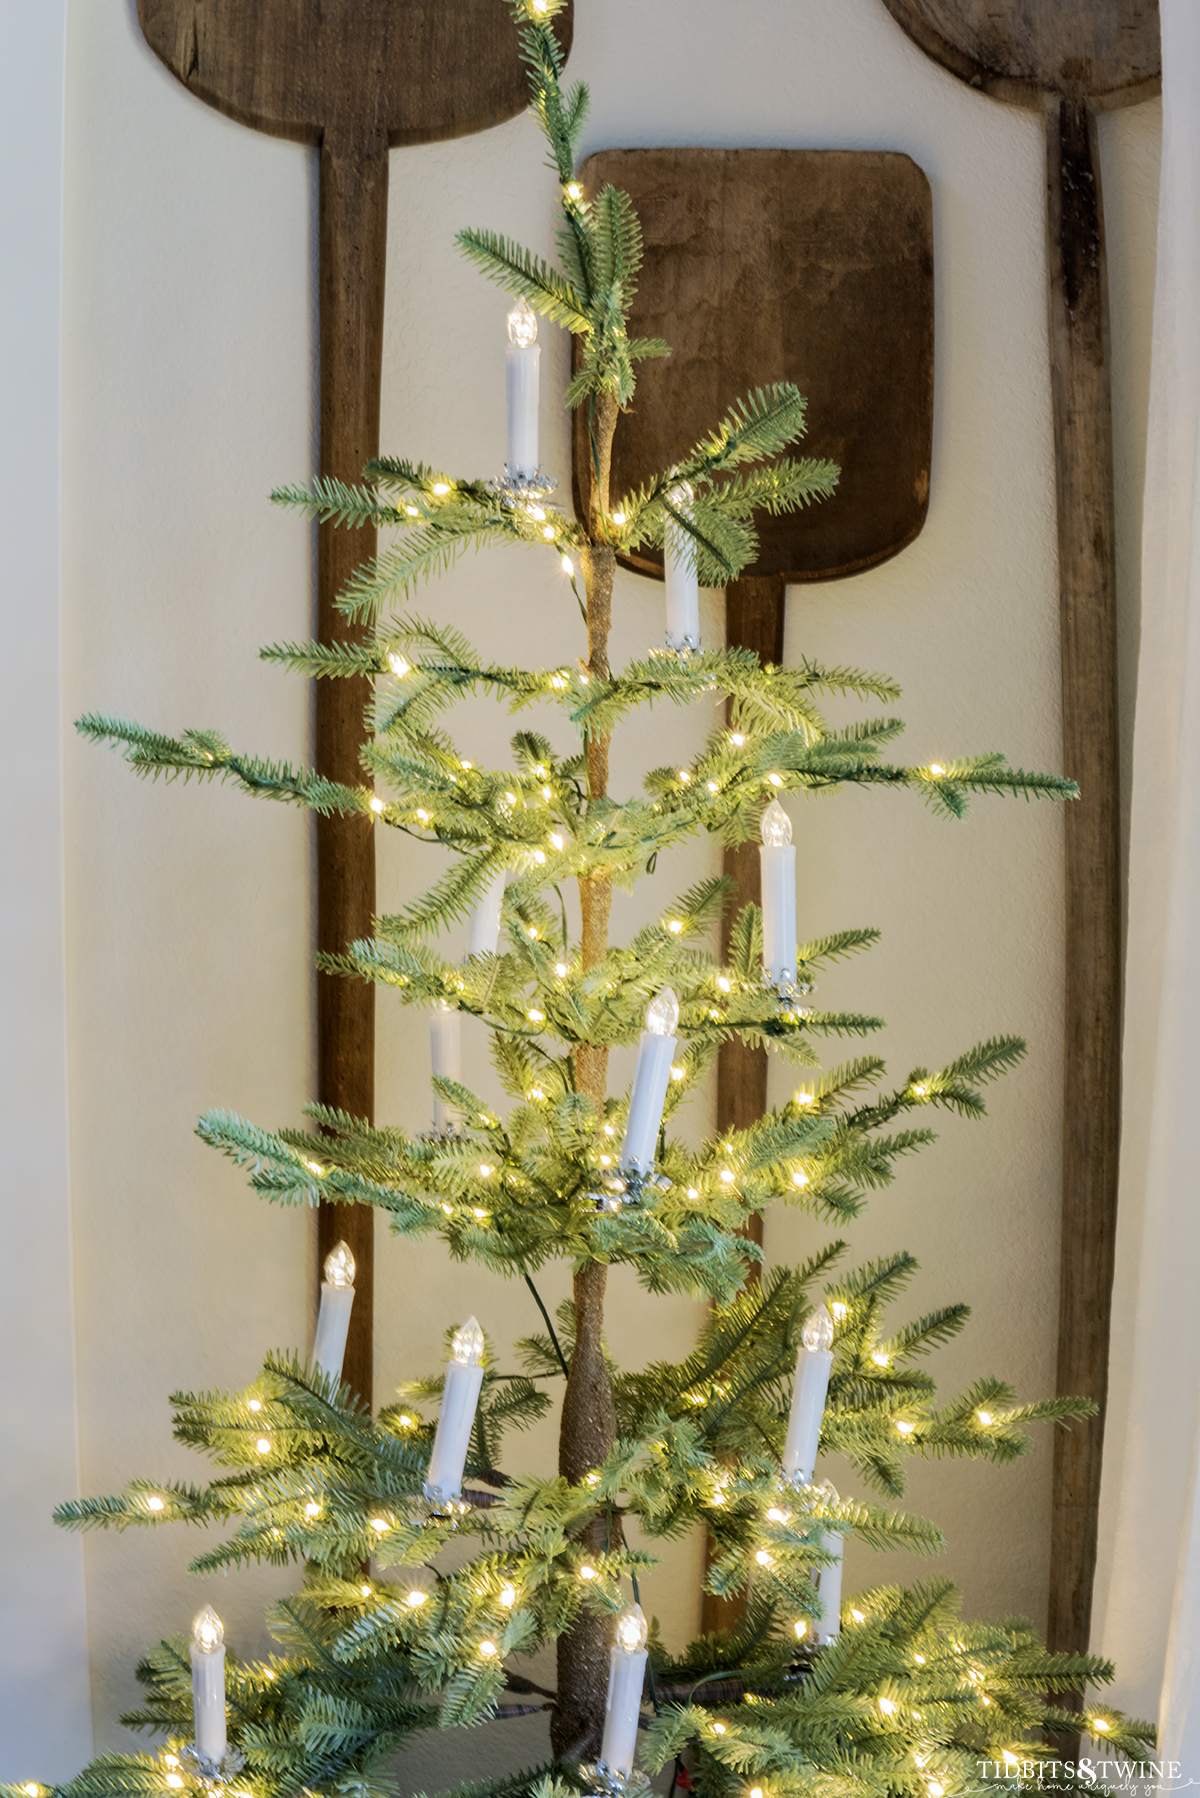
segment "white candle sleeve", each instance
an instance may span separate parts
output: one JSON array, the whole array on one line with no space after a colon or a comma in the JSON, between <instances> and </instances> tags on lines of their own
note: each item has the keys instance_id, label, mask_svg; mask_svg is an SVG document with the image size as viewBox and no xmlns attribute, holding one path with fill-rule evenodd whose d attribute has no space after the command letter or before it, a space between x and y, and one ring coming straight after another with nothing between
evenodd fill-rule
<instances>
[{"instance_id":1,"label":"white candle sleeve","mask_svg":"<svg viewBox=\"0 0 1200 1798\"><path fill-rule=\"evenodd\" d=\"M844 1537L839 1533L825 1532L823 1536L823 1549L836 1558L831 1564L819 1568L817 1584L823 1614L819 1627L819 1641L824 1644L834 1641L840 1632L840 1615L842 1582Z\"/></svg>"},{"instance_id":2,"label":"white candle sleeve","mask_svg":"<svg viewBox=\"0 0 1200 1798\"><path fill-rule=\"evenodd\" d=\"M215 1762L221 1762L227 1751L223 1625L210 1606L205 1606L194 1621L191 1654L195 1745L200 1754Z\"/></svg>"},{"instance_id":3,"label":"white candle sleeve","mask_svg":"<svg viewBox=\"0 0 1200 1798\"><path fill-rule=\"evenodd\" d=\"M539 445L538 438L539 414L540 350L536 342L538 325L536 315L523 300L508 316L509 343L506 349L507 469L510 476L533 476L538 470Z\"/></svg>"},{"instance_id":4,"label":"white candle sleeve","mask_svg":"<svg viewBox=\"0 0 1200 1798\"><path fill-rule=\"evenodd\" d=\"M434 1011L431 1017L431 1063L433 1076L458 1082L461 1078L461 1017L457 1010L445 1008ZM454 1123L453 1109L435 1094L434 1101L434 1131L440 1133L447 1133Z\"/></svg>"},{"instance_id":5,"label":"white candle sleeve","mask_svg":"<svg viewBox=\"0 0 1200 1798\"><path fill-rule=\"evenodd\" d=\"M426 1496L435 1501L449 1501L461 1493L463 1471L482 1383L483 1334L473 1317L456 1332L452 1359L447 1367L441 1409L425 1487Z\"/></svg>"},{"instance_id":6,"label":"white candle sleeve","mask_svg":"<svg viewBox=\"0 0 1200 1798\"><path fill-rule=\"evenodd\" d=\"M786 1442L783 1455L783 1469L789 1480L804 1484L810 1481L815 1467L821 1425L833 1357L829 1351L811 1350L802 1347L798 1353Z\"/></svg>"},{"instance_id":7,"label":"white candle sleeve","mask_svg":"<svg viewBox=\"0 0 1200 1798\"><path fill-rule=\"evenodd\" d=\"M622 1614L616 1625L614 1645L610 1657L610 1672L600 1759L604 1766L627 1777L632 1772L636 1749L638 1725L647 1657L646 1645L647 1631L645 1618L636 1604Z\"/></svg>"},{"instance_id":8,"label":"white candle sleeve","mask_svg":"<svg viewBox=\"0 0 1200 1798\"><path fill-rule=\"evenodd\" d=\"M669 516L664 532L664 568L667 642L672 648L698 647L700 640L699 609L699 584L691 541L686 532ZM679 503L679 495L673 494L672 499Z\"/></svg>"},{"instance_id":9,"label":"white candle sleeve","mask_svg":"<svg viewBox=\"0 0 1200 1798\"><path fill-rule=\"evenodd\" d=\"M468 956L497 953L507 870L502 867L494 876L482 895L471 917L469 929Z\"/></svg>"},{"instance_id":10,"label":"white candle sleeve","mask_svg":"<svg viewBox=\"0 0 1200 1798\"><path fill-rule=\"evenodd\" d=\"M783 1470L789 1481L805 1485L811 1480L817 1457L820 1432L833 1358L831 1350L834 1328L829 1311L823 1305L806 1321L802 1331L802 1345L798 1352L786 1440L782 1460Z\"/></svg>"},{"instance_id":11,"label":"white candle sleeve","mask_svg":"<svg viewBox=\"0 0 1200 1798\"><path fill-rule=\"evenodd\" d=\"M312 1362L315 1369L331 1379L340 1381L350 1320L355 1294L353 1285L331 1283L327 1280L322 1283L319 1311L312 1356Z\"/></svg>"},{"instance_id":12,"label":"white candle sleeve","mask_svg":"<svg viewBox=\"0 0 1200 1798\"><path fill-rule=\"evenodd\" d=\"M641 1035L626 1127L620 1155L620 1166L624 1171L646 1173L653 1167L670 1072L678 1041L674 1036L660 1036L647 1031Z\"/></svg>"},{"instance_id":13,"label":"white candle sleeve","mask_svg":"<svg viewBox=\"0 0 1200 1798\"><path fill-rule=\"evenodd\" d=\"M610 1675L600 1760L609 1768L629 1776L632 1771L636 1749L638 1725L647 1658L646 1650L631 1655L614 1647L610 1657Z\"/></svg>"},{"instance_id":14,"label":"white candle sleeve","mask_svg":"<svg viewBox=\"0 0 1200 1798\"><path fill-rule=\"evenodd\" d=\"M764 972L775 985L784 987L794 984L797 971L796 856L790 820L778 801L772 801L762 819L761 875Z\"/></svg>"}]
</instances>

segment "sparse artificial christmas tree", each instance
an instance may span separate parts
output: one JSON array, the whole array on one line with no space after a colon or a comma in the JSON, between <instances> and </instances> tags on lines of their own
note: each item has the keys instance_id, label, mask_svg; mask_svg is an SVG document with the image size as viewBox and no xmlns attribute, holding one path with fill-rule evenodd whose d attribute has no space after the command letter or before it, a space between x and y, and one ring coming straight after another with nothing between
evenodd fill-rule
<instances>
[{"instance_id":1,"label":"sparse artificial christmas tree","mask_svg":"<svg viewBox=\"0 0 1200 1798\"><path fill-rule=\"evenodd\" d=\"M344 593L349 639L263 652L299 674L375 681L374 732L358 789L234 753L215 732L170 738L102 716L81 723L146 775L227 777L250 793L394 827L450 850L448 871L426 895L325 966L431 1011L445 1052L460 1012L483 1020L512 1110L505 1119L453 1077L434 1082L445 1128L420 1137L312 1107L315 1130L271 1133L222 1112L204 1117L200 1135L250 1169L252 1187L275 1202L377 1205L399 1234L438 1233L453 1254L528 1283L554 1257L574 1266L574 1302L522 1345L524 1372L500 1373L474 1320L454 1334L446 1377L412 1385L374 1419L338 1379L353 1266L331 1255L314 1357L274 1356L240 1394L176 1395L176 1436L210 1455L220 1471L202 1487L133 1480L119 1496L63 1506L67 1526L227 1524L227 1536L192 1564L205 1573L256 1559L305 1571L270 1619L282 1651L268 1666L224 1661L219 1620L203 1612L192 1645L165 1642L144 1661L145 1708L128 1721L166 1737L152 1753L101 1757L60 1791L84 1798L221 1785L250 1797L382 1790L387 1760L415 1730L477 1721L510 1689L529 1691L514 1661L557 1639L552 1764L473 1794L619 1792L643 1781L633 1757L646 1658L636 1576L654 1557L625 1543L626 1517L652 1542L698 1528L711 1534L710 1591L746 1595L744 1623L672 1655L652 1640L643 1768L684 1764L706 1798L903 1794L924 1798L1038 1783L1039 1733L1076 1727L1068 1696L1112 1675L1105 1662L1044 1652L1027 1623L961 1624L948 1582L861 1592L839 1613L841 1538L935 1551L934 1525L812 1483L818 1439L886 1499L902 1495L905 1458L956 1453L1007 1462L1025 1448L1024 1425L1086 1409L1066 1399L1021 1406L1003 1382L985 1378L942 1407L919 1359L966 1321L960 1305L899 1325L884 1320L915 1264L905 1254L839 1275L840 1240L759 1280L746 1223L775 1201L842 1223L932 1131L911 1115L936 1106L978 1117L980 1085L1014 1064L1022 1045L997 1039L885 1093L879 1059L862 1057L818 1077L751 1129L688 1149L666 1132L673 1112L731 1035L817 1069L816 1041L869 1032L878 1020L811 1008L812 972L874 941L863 929L796 946L786 817L776 799L850 783L898 786L957 816L972 792L1069 797L1069 781L1014 770L995 754L911 769L879 759L901 725L891 717L832 732L814 707L822 691L892 702L891 683L846 669L760 667L753 655L693 644L691 583L725 584L754 558L753 513L797 507L831 493L837 469L783 454L804 429L804 402L792 387L764 387L737 406L687 458L635 494L609 495L610 447L640 359L667 347L626 335L641 238L627 195L584 196L574 170L587 93L562 90L551 0L512 0L534 99L561 190L558 270L489 233L462 233L466 254L522 303L512 318L510 463L503 481L452 479L422 465L381 458L354 488L327 479L274 497L322 518L394 529L399 537ZM516 542L561 558L586 595L587 659L543 671L484 665L453 628L386 611L469 546ZM727 965L703 948L728 899L721 879L687 891L623 947L609 942L611 893L654 871L657 853L700 831L738 843L764 830L764 907L736 917ZM526 431L533 313L571 330L579 353L567 400L587 409L594 478L589 516L577 522L553 507ZM632 1264L646 1289L712 1298L715 1306L695 1352L684 1363L617 1372L602 1339L607 1267ZM608 796L610 733L634 707L729 696L730 717L691 766L652 770L640 799ZM670 645L614 675L606 654L617 554L665 542L673 613ZM552 712L572 751L530 728L516 734L512 768L490 771L462 759L440 719L465 693ZM558 1473L501 1472L503 1431L543 1415L564 1379ZM1089 1729L1136 1757L1149 1729L1092 1706ZM632 1096L608 1094L608 1050L640 1037ZM473 954L453 964L433 944L445 925L473 916ZM479 1551L451 1572L435 1564L445 1545L476 1537ZM570 942L562 885L578 883L582 935Z\"/></svg>"}]
</instances>

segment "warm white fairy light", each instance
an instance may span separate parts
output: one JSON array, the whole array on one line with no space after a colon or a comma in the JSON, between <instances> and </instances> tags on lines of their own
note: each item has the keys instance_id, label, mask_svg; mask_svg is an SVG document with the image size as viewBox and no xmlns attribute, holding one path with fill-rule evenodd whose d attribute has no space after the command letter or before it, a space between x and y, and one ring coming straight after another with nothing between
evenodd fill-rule
<instances>
[{"instance_id":1,"label":"warm white fairy light","mask_svg":"<svg viewBox=\"0 0 1200 1798\"><path fill-rule=\"evenodd\" d=\"M386 805L384 801L375 795L370 799L369 804L370 810L376 815L382 815L386 810Z\"/></svg>"},{"instance_id":2,"label":"warm white fairy light","mask_svg":"<svg viewBox=\"0 0 1200 1798\"><path fill-rule=\"evenodd\" d=\"M305 1506L305 1516L311 1520L319 1516L322 1508L320 1504L314 1501L308 1501Z\"/></svg>"},{"instance_id":3,"label":"warm white fairy light","mask_svg":"<svg viewBox=\"0 0 1200 1798\"><path fill-rule=\"evenodd\" d=\"M793 1625L794 1633L798 1639L802 1639L806 1636L808 1628L807 1620L803 1619L797 1619Z\"/></svg>"},{"instance_id":4,"label":"warm white fairy light","mask_svg":"<svg viewBox=\"0 0 1200 1798\"><path fill-rule=\"evenodd\" d=\"M907 1437L913 1434L915 1427L913 1423L898 1418L895 1422L895 1426L897 1430L902 1436Z\"/></svg>"},{"instance_id":5,"label":"warm white fairy light","mask_svg":"<svg viewBox=\"0 0 1200 1798\"><path fill-rule=\"evenodd\" d=\"M372 1597L372 1586L368 1583L362 1583L359 1588L360 1595L364 1598Z\"/></svg>"},{"instance_id":6,"label":"warm white fairy light","mask_svg":"<svg viewBox=\"0 0 1200 1798\"><path fill-rule=\"evenodd\" d=\"M480 1643L479 1648L480 1655L486 1659L494 1658L499 1652L496 1643L490 1640L485 1640Z\"/></svg>"},{"instance_id":7,"label":"warm white fairy light","mask_svg":"<svg viewBox=\"0 0 1200 1798\"><path fill-rule=\"evenodd\" d=\"M994 1420L992 1414L981 1410L977 1412L977 1417L980 1424L985 1427L990 1426Z\"/></svg>"},{"instance_id":8,"label":"warm white fairy light","mask_svg":"<svg viewBox=\"0 0 1200 1798\"><path fill-rule=\"evenodd\" d=\"M772 772L767 775L768 783L777 788L782 788L784 783L782 778L778 773Z\"/></svg>"},{"instance_id":9,"label":"warm white fairy light","mask_svg":"<svg viewBox=\"0 0 1200 1798\"><path fill-rule=\"evenodd\" d=\"M402 679L411 672L411 665L403 655L397 652L388 652L387 660L392 673L398 678Z\"/></svg>"},{"instance_id":10,"label":"warm white fairy light","mask_svg":"<svg viewBox=\"0 0 1200 1798\"><path fill-rule=\"evenodd\" d=\"M574 564L570 556L563 554L561 557L561 563L563 570L569 577L573 577L575 570Z\"/></svg>"},{"instance_id":11,"label":"warm white fairy light","mask_svg":"<svg viewBox=\"0 0 1200 1798\"><path fill-rule=\"evenodd\" d=\"M881 1368L885 1368L889 1365L890 1355L885 1351L873 1351L870 1358L873 1363Z\"/></svg>"},{"instance_id":12,"label":"warm white fairy light","mask_svg":"<svg viewBox=\"0 0 1200 1798\"><path fill-rule=\"evenodd\" d=\"M935 762L930 765L930 773L939 778L945 774L945 767Z\"/></svg>"},{"instance_id":13,"label":"warm white fairy light","mask_svg":"<svg viewBox=\"0 0 1200 1798\"><path fill-rule=\"evenodd\" d=\"M428 1594L419 1588L413 1588L407 1593L405 1602L408 1607L414 1610L419 1609L425 1605L428 1599Z\"/></svg>"},{"instance_id":14,"label":"warm white fairy light","mask_svg":"<svg viewBox=\"0 0 1200 1798\"><path fill-rule=\"evenodd\" d=\"M510 1609L515 1605L518 1596L516 1587L511 1583L506 1583L502 1586L497 1600L503 1608Z\"/></svg>"},{"instance_id":15,"label":"warm white fairy light","mask_svg":"<svg viewBox=\"0 0 1200 1798\"><path fill-rule=\"evenodd\" d=\"M385 1518L376 1517L371 1519L369 1527L379 1535L386 1533L390 1526Z\"/></svg>"},{"instance_id":16,"label":"warm white fairy light","mask_svg":"<svg viewBox=\"0 0 1200 1798\"><path fill-rule=\"evenodd\" d=\"M598 1577L596 1569L589 1565L584 1565L579 1570L579 1575L580 1579L586 1582L594 1580Z\"/></svg>"},{"instance_id":17,"label":"warm white fairy light","mask_svg":"<svg viewBox=\"0 0 1200 1798\"><path fill-rule=\"evenodd\" d=\"M147 1508L154 1512L160 1512L164 1510L165 1506L164 1500L160 1497L156 1495L152 1495L146 1499Z\"/></svg>"}]
</instances>

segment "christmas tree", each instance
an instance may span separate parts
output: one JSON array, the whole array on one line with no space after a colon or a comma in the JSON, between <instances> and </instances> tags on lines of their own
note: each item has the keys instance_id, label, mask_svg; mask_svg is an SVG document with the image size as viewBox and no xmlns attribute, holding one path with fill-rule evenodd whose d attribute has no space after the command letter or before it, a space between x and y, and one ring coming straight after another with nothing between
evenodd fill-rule
<instances>
[{"instance_id":1,"label":"christmas tree","mask_svg":"<svg viewBox=\"0 0 1200 1798\"><path fill-rule=\"evenodd\" d=\"M80 722L142 774L229 779L248 793L399 829L451 851L447 872L424 896L322 965L433 1014L438 1129L421 1137L314 1106L308 1128L271 1132L224 1112L205 1115L199 1131L275 1203L374 1205L398 1234L438 1233L453 1254L529 1284L552 1258L572 1264L574 1300L521 1345L521 1371L499 1369L474 1318L451 1335L446 1369L373 1417L339 1378L355 1270L346 1254L329 1256L314 1354L276 1354L241 1393L176 1395L176 1436L209 1456L217 1472L198 1486L133 1479L119 1496L63 1505L59 1521L75 1528L211 1523L226 1534L192 1563L203 1573L263 1559L304 1578L270 1617L281 1652L266 1665L235 1662L212 1611L143 1662L144 1708L125 1721L165 1738L152 1752L101 1757L61 1790L81 1798L222 1786L249 1796L386 1790L386 1762L416 1730L473 1723L522 1690L521 1656L557 1642L551 1764L472 1790L472 1798L631 1791L664 1765L712 1798L891 1792L941 1798L983 1787L1087 1783L1061 1770L1044 1780L1044 1734L1078 1728L1075 1694L1112 1676L1106 1662L1045 1652L1026 1622L963 1623L947 1581L840 1596L842 1539L936 1551L933 1524L813 1482L818 1451L841 1454L882 1502L901 1497L906 1457L954 1454L1009 1461L1025 1448L1025 1425L1080 1414L1069 1398L1027 1404L992 1377L941 1404L922 1358L966 1322L961 1305L899 1323L890 1314L914 1265L904 1254L846 1272L841 1239L819 1246L803 1267L761 1270L747 1224L776 1201L840 1227L932 1132L919 1110L981 1115L980 1087L1019 1059L1021 1043L997 1038L887 1091L881 1061L864 1055L820 1073L753 1127L689 1149L668 1131L675 1111L730 1037L820 1070L825 1038L866 1035L879 1020L811 1006L813 973L875 940L867 929L797 944L790 822L778 798L862 783L906 788L951 817L976 793L1071 797L1071 783L984 755L918 768L883 761L895 716L830 730L816 706L826 692L892 703L892 683L848 668L761 667L754 655L699 646L695 584L725 585L755 558L754 514L817 502L835 487L834 466L786 454L804 430L804 400L782 384L747 395L688 456L633 494L610 494L610 450L641 359L668 351L626 330L641 252L638 221L624 193L585 194L575 175L587 91L563 88L552 0L511 0L562 203L557 269L489 232L462 232L465 254L520 302L510 319L510 457L504 480L456 479L421 464L381 457L355 487L327 478L273 497L321 520L394 530L397 539L345 589L346 642L272 647L265 655L300 675L374 682L373 727L361 787L238 753L210 730L169 737L101 715ZM450 625L395 608L464 550L500 542L561 557L587 628L576 664L534 671L485 663ZM733 918L727 961L705 949L729 899L717 878L676 897L624 946L609 940L612 893L654 873L658 853L703 830L729 844L763 835L764 901ZM646 1634L637 1577L654 1555L625 1541L627 1520L651 1543L701 1528L711 1537L708 1590L745 1599L741 1622L676 1652ZM586 408L593 479L586 519L556 509L536 456L536 315L568 328L578 351L567 403ZM711 1298L710 1320L686 1361L622 1372L602 1337L607 1267L632 1265L646 1290ZM691 765L650 770L638 799L609 796L609 740L634 708L727 696L729 718ZM613 673L607 651L617 556L662 546L668 579L668 647ZM467 693L551 720L515 734L510 768L481 769L459 755L442 716ZM503 1117L457 1078L456 1033L463 1012L485 1025L511 1110ZM508 1473L504 1436L560 1402L560 1459L556 1472ZM1140 1756L1149 1728L1089 1703L1087 1728L1107 1745ZM639 1042L631 1093L609 1094L609 1049ZM437 952L439 932L470 917L471 953L458 963ZM564 883L577 883L580 935L572 941Z\"/></svg>"}]
</instances>

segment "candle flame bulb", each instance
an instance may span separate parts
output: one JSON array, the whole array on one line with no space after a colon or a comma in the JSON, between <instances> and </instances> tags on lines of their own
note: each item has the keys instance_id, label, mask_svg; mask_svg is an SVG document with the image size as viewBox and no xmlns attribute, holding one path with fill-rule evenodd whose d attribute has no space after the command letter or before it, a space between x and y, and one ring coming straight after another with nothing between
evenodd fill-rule
<instances>
[{"instance_id":1,"label":"candle flame bulb","mask_svg":"<svg viewBox=\"0 0 1200 1798\"><path fill-rule=\"evenodd\" d=\"M673 1035L678 1024L680 1016L678 998L669 986L664 986L649 1005L645 1015L646 1028L653 1035L664 1037Z\"/></svg>"},{"instance_id":2,"label":"candle flame bulb","mask_svg":"<svg viewBox=\"0 0 1200 1798\"><path fill-rule=\"evenodd\" d=\"M822 1306L805 1322L801 1334L803 1344L806 1350L828 1352L832 1346L834 1335L834 1325L828 1309Z\"/></svg>"},{"instance_id":3,"label":"candle flame bulb","mask_svg":"<svg viewBox=\"0 0 1200 1798\"><path fill-rule=\"evenodd\" d=\"M630 1655L639 1653L646 1648L648 1636L648 1626L644 1615L639 1605L635 1604L630 1607L618 1618L615 1631L615 1645L619 1651Z\"/></svg>"},{"instance_id":4,"label":"candle flame bulb","mask_svg":"<svg viewBox=\"0 0 1200 1798\"><path fill-rule=\"evenodd\" d=\"M538 334L538 318L526 301L522 300L508 315L507 320L508 335L511 342L521 348L528 348L536 342Z\"/></svg>"},{"instance_id":5,"label":"candle flame bulb","mask_svg":"<svg viewBox=\"0 0 1200 1798\"><path fill-rule=\"evenodd\" d=\"M341 1289L353 1288L356 1269L355 1259L348 1245L344 1241L339 1241L324 1261L324 1273L326 1282L331 1286Z\"/></svg>"},{"instance_id":6,"label":"candle flame bulb","mask_svg":"<svg viewBox=\"0 0 1200 1798\"><path fill-rule=\"evenodd\" d=\"M455 1332L452 1343L452 1359L461 1366L477 1366L481 1365L485 1345L483 1332L477 1320L472 1316Z\"/></svg>"},{"instance_id":7,"label":"candle flame bulb","mask_svg":"<svg viewBox=\"0 0 1200 1798\"><path fill-rule=\"evenodd\" d=\"M793 833L791 821L787 813L778 800L773 800L764 812L761 821L761 832L763 844L774 847L782 847L792 843Z\"/></svg>"},{"instance_id":8,"label":"candle flame bulb","mask_svg":"<svg viewBox=\"0 0 1200 1798\"><path fill-rule=\"evenodd\" d=\"M205 1605L195 1618L193 1624L193 1640L197 1649L204 1654L212 1654L222 1647L224 1639L224 1629L222 1621L210 1605Z\"/></svg>"}]
</instances>

